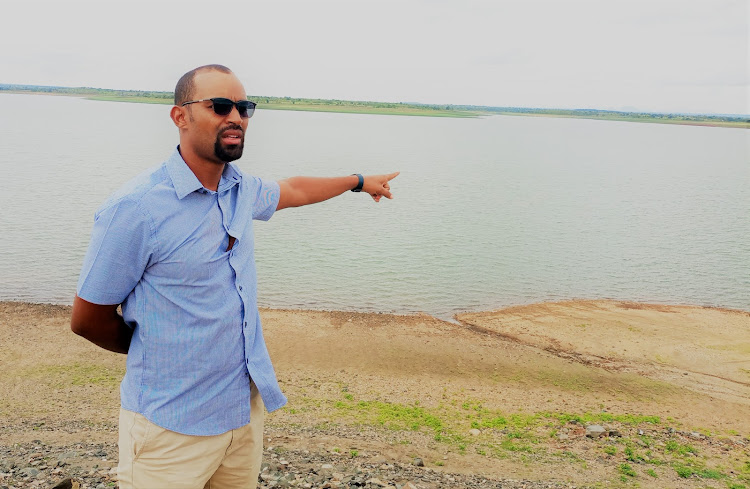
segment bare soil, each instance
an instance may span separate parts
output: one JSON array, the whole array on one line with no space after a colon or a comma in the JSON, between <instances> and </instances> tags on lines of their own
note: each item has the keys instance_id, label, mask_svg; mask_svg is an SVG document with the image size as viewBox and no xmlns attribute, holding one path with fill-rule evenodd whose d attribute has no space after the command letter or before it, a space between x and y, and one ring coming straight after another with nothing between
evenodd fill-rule
<instances>
[{"instance_id":1,"label":"bare soil","mask_svg":"<svg viewBox=\"0 0 750 489\"><path fill-rule=\"evenodd\" d=\"M460 314L454 324L423 315L405 316L316 311L262 310L264 332L288 406L267 416L267 447L275 453L324 453L354 460L373 459L408 465L418 456L430 470L468 476L568 483L580 487L750 487L750 313L712 308L580 300L513 307L491 312ZM126 357L101 350L69 331L70 307L7 302L0 304L0 448L37 442L50 446L115 443L120 384ZM593 439L585 437L587 424L603 424L611 435ZM690 466L694 471L681 478L679 468Z\"/></svg>"}]
</instances>

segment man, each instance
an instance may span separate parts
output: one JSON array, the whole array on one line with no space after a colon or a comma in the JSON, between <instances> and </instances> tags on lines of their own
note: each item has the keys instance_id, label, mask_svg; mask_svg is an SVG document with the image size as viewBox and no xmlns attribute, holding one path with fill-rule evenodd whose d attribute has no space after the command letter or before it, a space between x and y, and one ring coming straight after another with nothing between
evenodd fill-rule
<instances>
[{"instance_id":1,"label":"man","mask_svg":"<svg viewBox=\"0 0 750 489\"><path fill-rule=\"evenodd\" d=\"M257 305L252 219L268 220L276 210L320 202L351 190L367 192L377 203L382 197L391 198L389 183L398 173L365 177L355 175L333 178L294 177L277 183L246 175L228 163L241 157L249 119L254 109L237 77L223 65L207 65L188 72L177 83L171 117L179 132L180 144L170 158L159 167L141 175L110 197L96 213L91 241L80 276L71 319L71 330L103 348L127 355L127 371L121 385L121 407L119 423L119 481L121 489L194 488L255 488L261 461L264 406L271 412L287 403L277 383L263 337ZM122 317L116 310L122 304Z\"/></svg>"}]
</instances>

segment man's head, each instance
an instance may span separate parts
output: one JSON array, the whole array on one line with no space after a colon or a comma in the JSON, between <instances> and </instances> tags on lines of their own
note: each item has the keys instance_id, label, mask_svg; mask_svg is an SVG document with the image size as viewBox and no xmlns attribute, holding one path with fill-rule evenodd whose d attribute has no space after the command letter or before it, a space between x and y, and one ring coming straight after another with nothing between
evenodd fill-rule
<instances>
[{"instance_id":1,"label":"man's head","mask_svg":"<svg viewBox=\"0 0 750 489\"><path fill-rule=\"evenodd\" d=\"M241 158L244 146L244 137L248 122L248 117L241 117L237 108L233 107L228 115L220 115L214 112L212 98L225 98L235 102L247 100L244 88L239 80L227 67L220 65L205 65L190 71L181 77L175 88L175 105L172 109L171 116L180 133L180 148L184 159L193 158L218 164L223 164Z\"/></svg>"}]
</instances>

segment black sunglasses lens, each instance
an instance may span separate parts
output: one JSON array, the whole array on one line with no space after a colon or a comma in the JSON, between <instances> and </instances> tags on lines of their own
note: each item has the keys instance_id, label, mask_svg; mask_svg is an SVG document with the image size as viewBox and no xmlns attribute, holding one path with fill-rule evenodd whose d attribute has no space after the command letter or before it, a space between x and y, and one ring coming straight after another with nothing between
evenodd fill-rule
<instances>
[{"instance_id":1,"label":"black sunglasses lens","mask_svg":"<svg viewBox=\"0 0 750 489\"><path fill-rule=\"evenodd\" d=\"M211 100L213 104L213 109L216 114L222 116L227 116L232 110L233 106L237 107L239 114L242 118L247 118L252 117L256 105L254 102L244 101L233 102L232 100L223 98L216 98Z\"/></svg>"},{"instance_id":2,"label":"black sunglasses lens","mask_svg":"<svg viewBox=\"0 0 750 489\"><path fill-rule=\"evenodd\" d=\"M256 105L252 102L246 101L241 101L236 103L237 105L240 116L244 118L248 118L252 117Z\"/></svg>"},{"instance_id":3,"label":"black sunglasses lens","mask_svg":"<svg viewBox=\"0 0 750 489\"><path fill-rule=\"evenodd\" d=\"M231 111L234 104L231 100L227 99L212 99L213 107L214 112L218 115L224 116L228 115Z\"/></svg>"}]
</instances>

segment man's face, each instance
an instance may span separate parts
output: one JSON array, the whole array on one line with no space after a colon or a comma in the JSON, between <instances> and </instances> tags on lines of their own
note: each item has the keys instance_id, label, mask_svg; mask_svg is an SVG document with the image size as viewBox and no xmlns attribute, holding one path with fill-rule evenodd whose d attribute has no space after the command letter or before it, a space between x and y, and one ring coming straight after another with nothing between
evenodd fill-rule
<instances>
[{"instance_id":1,"label":"man's face","mask_svg":"<svg viewBox=\"0 0 750 489\"><path fill-rule=\"evenodd\" d=\"M248 123L248 118L241 118L235 106L228 115L222 116L215 113L211 100L187 105L188 125L181 139L181 145L189 144L195 153L203 159L222 164L239 159L242 155L244 144L245 133ZM247 100L244 88L235 75L211 70L197 73L194 80L195 88L192 100L197 100L221 97L234 101Z\"/></svg>"}]
</instances>

